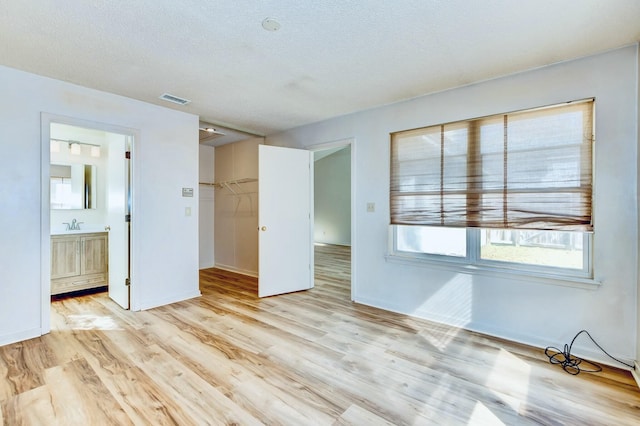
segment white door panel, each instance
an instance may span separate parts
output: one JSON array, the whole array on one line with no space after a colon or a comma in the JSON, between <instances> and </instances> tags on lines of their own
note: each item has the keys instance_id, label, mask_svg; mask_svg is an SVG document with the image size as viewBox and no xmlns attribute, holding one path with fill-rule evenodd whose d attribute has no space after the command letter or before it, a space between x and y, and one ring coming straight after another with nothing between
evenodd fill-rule
<instances>
[{"instance_id":1,"label":"white door panel","mask_svg":"<svg viewBox=\"0 0 640 426\"><path fill-rule=\"evenodd\" d=\"M125 158L126 142L127 136L114 134L110 134L108 148L107 209L107 224L110 228L109 233L109 297L125 309L129 309L129 289L125 282L128 277L129 257L128 225L125 221L127 199L128 177L128 162Z\"/></svg>"},{"instance_id":2,"label":"white door panel","mask_svg":"<svg viewBox=\"0 0 640 426\"><path fill-rule=\"evenodd\" d=\"M313 288L313 252L311 218L312 196L312 153L305 150L259 145L259 297L275 295Z\"/></svg>"}]
</instances>

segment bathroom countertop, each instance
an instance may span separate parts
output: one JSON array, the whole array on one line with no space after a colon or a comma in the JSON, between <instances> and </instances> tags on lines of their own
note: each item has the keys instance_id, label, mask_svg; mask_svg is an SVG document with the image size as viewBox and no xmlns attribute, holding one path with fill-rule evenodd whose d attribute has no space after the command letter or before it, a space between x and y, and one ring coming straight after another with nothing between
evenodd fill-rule
<instances>
[{"instance_id":1,"label":"bathroom countertop","mask_svg":"<svg viewBox=\"0 0 640 426\"><path fill-rule=\"evenodd\" d=\"M64 226L51 227L50 235L67 235L88 233L107 232L105 229L105 225L94 225L90 224L86 225L81 223L79 230L66 230Z\"/></svg>"}]
</instances>

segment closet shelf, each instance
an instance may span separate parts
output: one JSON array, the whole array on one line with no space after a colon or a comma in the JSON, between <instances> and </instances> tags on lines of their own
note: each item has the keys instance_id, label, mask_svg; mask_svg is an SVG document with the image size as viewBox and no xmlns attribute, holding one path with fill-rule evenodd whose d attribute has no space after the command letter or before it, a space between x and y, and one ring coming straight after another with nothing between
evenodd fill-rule
<instances>
[{"instance_id":1,"label":"closet shelf","mask_svg":"<svg viewBox=\"0 0 640 426\"><path fill-rule=\"evenodd\" d=\"M234 215L237 214L242 199L245 197L249 200L251 216L253 213L253 201L251 195L257 193L245 190L241 184L256 182L259 180L255 178L242 178L240 179L236 179L217 182L200 182L200 185L212 186L216 188L223 188L228 190L237 200L235 208Z\"/></svg>"},{"instance_id":2,"label":"closet shelf","mask_svg":"<svg viewBox=\"0 0 640 426\"><path fill-rule=\"evenodd\" d=\"M259 180L255 178L242 178L240 179L235 179L218 182L199 182L200 185L213 186L216 188L225 188L235 195L247 195L248 193L241 186L241 184L248 183L256 182Z\"/></svg>"},{"instance_id":3,"label":"closet shelf","mask_svg":"<svg viewBox=\"0 0 640 426\"><path fill-rule=\"evenodd\" d=\"M235 179L218 182L199 182L200 185L204 185L220 187L225 187L228 185L234 185L245 183L257 182L259 180L255 178L242 178L240 179Z\"/></svg>"}]
</instances>

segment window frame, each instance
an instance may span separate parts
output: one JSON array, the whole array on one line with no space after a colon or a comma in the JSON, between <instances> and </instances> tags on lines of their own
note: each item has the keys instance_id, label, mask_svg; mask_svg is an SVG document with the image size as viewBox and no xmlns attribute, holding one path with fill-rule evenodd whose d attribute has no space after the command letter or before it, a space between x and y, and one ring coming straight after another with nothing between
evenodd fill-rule
<instances>
[{"instance_id":1,"label":"window frame","mask_svg":"<svg viewBox=\"0 0 640 426\"><path fill-rule=\"evenodd\" d=\"M491 267L505 269L515 269L528 272L542 274L548 274L556 276L584 278L589 279L593 278L592 259L592 245L593 233L582 232L583 237L582 260L582 269L572 268L565 268L556 266L542 265L486 259L481 258L481 232L485 229L477 229L467 228L467 243L468 251L473 251L470 261L479 265L487 265ZM474 245L470 245L469 238L470 233Z\"/></svg>"},{"instance_id":2,"label":"window frame","mask_svg":"<svg viewBox=\"0 0 640 426\"><path fill-rule=\"evenodd\" d=\"M553 284L568 285L574 287L593 288L600 285L599 281L594 278L594 257L593 253L594 239L593 228L584 231L574 230L570 232L581 232L583 236L582 257L582 269L514 262L504 260L482 259L481 255L482 243L482 233L485 229L490 230L495 228L469 227L464 228L466 233L466 252L464 256L398 250L398 227L403 226L438 226L430 225L391 223L389 227L389 249L386 257L387 261L437 267L437 268L498 277L513 277L521 279ZM595 186L595 98L587 98L566 103L583 102L592 102L592 108L591 123L594 128L591 137L591 215L593 227L593 191ZM564 104L556 104L542 107L520 110L467 120L461 120L460 122L478 122L489 117L506 116L510 114L553 108ZM425 129L459 122L440 124L435 124L420 128Z\"/></svg>"},{"instance_id":3,"label":"window frame","mask_svg":"<svg viewBox=\"0 0 640 426\"><path fill-rule=\"evenodd\" d=\"M511 278L539 283L591 289L599 287L602 283L595 278L593 254L594 233L584 233L583 248L583 266L582 270L549 266L481 259L480 254L481 228L466 228L466 246L467 252L465 257L437 254L412 252L397 250L397 231L398 225L389 225L389 245L388 254L384 257L388 262L414 266L433 267L449 271L489 276L499 278Z\"/></svg>"}]
</instances>

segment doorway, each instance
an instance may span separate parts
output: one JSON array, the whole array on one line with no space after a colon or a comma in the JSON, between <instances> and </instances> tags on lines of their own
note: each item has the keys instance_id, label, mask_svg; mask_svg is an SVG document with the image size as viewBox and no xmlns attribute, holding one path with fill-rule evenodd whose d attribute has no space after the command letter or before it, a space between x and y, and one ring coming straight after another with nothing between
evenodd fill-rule
<instances>
[{"instance_id":1,"label":"doorway","mask_svg":"<svg viewBox=\"0 0 640 426\"><path fill-rule=\"evenodd\" d=\"M137 132L130 129L65 117L43 114L41 119L42 131L42 260L43 281L41 318L43 333L50 330L51 294L108 285L109 297L124 309L129 309L131 305L131 255L132 168L130 158ZM55 264L58 256L71 255L76 253L69 271L56 270L52 276L52 258ZM69 169L81 169L84 173L66 174ZM52 278L57 286L52 292Z\"/></svg>"},{"instance_id":2,"label":"doorway","mask_svg":"<svg viewBox=\"0 0 640 426\"><path fill-rule=\"evenodd\" d=\"M309 147L314 152L314 208L313 239L316 277L325 281L329 281L335 285L347 285L351 301L355 296L353 267L354 261L354 216L355 212L354 203L354 150L355 146L353 138Z\"/></svg>"}]
</instances>

